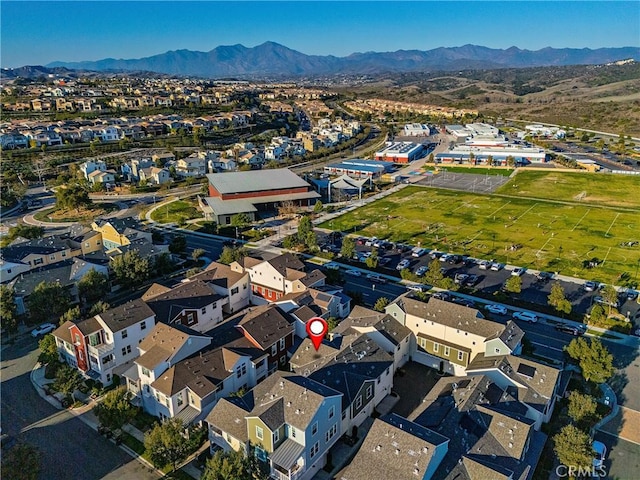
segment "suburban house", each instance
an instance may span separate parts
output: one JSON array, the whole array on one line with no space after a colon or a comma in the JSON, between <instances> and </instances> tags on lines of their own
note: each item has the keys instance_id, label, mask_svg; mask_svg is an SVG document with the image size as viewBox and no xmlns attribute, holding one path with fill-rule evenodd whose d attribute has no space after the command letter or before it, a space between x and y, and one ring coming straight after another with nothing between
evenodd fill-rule
<instances>
[{"instance_id":1,"label":"suburban house","mask_svg":"<svg viewBox=\"0 0 640 480\"><path fill-rule=\"evenodd\" d=\"M511 388L503 389L486 376L478 375L470 377L445 377L438 382L409 417L413 422L433 430L449 438L448 452L438 469L437 477L449 480L464 478L479 478L513 480L530 480L541 455L547 436L536 429L535 421L524 415L526 409L523 404L513 397Z\"/></svg>"},{"instance_id":2,"label":"suburban house","mask_svg":"<svg viewBox=\"0 0 640 480\"><path fill-rule=\"evenodd\" d=\"M108 170L105 162L101 160L89 160L82 163L79 168L83 175L86 180L89 180L89 175L96 171L100 171L104 172Z\"/></svg>"},{"instance_id":3,"label":"suburban house","mask_svg":"<svg viewBox=\"0 0 640 480\"><path fill-rule=\"evenodd\" d=\"M325 466L328 452L342 434L338 413L341 406L341 393L308 378L283 372L277 372L259 384L243 396L221 399L207 417L211 444L221 446L225 451L234 450L256 455L258 459L268 464L271 478L282 480L309 480Z\"/></svg>"},{"instance_id":4,"label":"suburban house","mask_svg":"<svg viewBox=\"0 0 640 480\"><path fill-rule=\"evenodd\" d=\"M229 225L233 216L240 213L246 213L252 221L257 219L259 212L275 211L283 202L290 202L299 206L312 206L320 196L317 192L313 191L308 183L287 169L270 169L257 171L215 173L207 174L209 185L209 196L199 199L201 208L207 219L215 221L221 225Z\"/></svg>"},{"instance_id":5,"label":"suburban house","mask_svg":"<svg viewBox=\"0 0 640 480\"><path fill-rule=\"evenodd\" d=\"M155 323L155 313L140 299L136 299L80 322L66 322L53 332L61 358L67 363L79 369L81 373L106 385L111 384L114 374L124 373L117 369L138 356L138 345L151 331Z\"/></svg>"},{"instance_id":6,"label":"suburban house","mask_svg":"<svg viewBox=\"0 0 640 480\"><path fill-rule=\"evenodd\" d=\"M249 305L251 296L251 289L249 285L249 273L245 271L241 272L233 269L229 265L213 262L207 266L205 270L185 280L186 283L201 281L206 283L218 294L223 297L221 303L224 314L232 314L241 310Z\"/></svg>"},{"instance_id":7,"label":"suburban house","mask_svg":"<svg viewBox=\"0 0 640 480\"><path fill-rule=\"evenodd\" d=\"M449 439L446 437L396 414L392 414L375 419L360 448L347 467L337 474L336 478L341 480L412 479L430 480L448 452Z\"/></svg>"},{"instance_id":8,"label":"suburban house","mask_svg":"<svg viewBox=\"0 0 640 480\"><path fill-rule=\"evenodd\" d=\"M0 283L4 283L9 282L19 275L29 271L32 267L30 265L18 262L7 261L0 258Z\"/></svg>"},{"instance_id":9,"label":"suburban house","mask_svg":"<svg viewBox=\"0 0 640 480\"><path fill-rule=\"evenodd\" d=\"M124 219L112 219L100 219L93 222L91 226L94 231L101 233L104 251L108 251L114 248L129 245L135 239L145 238L149 243L153 242L151 233L140 230L140 224L136 221L130 218Z\"/></svg>"},{"instance_id":10,"label":"suburban house","mask_svg":"<svg viewBox=\"0 0 640 480\"><path fill-rule=\"evenodd\" d=\"M252 289L251 302L257 304L278 300L285 294L293 292L302 292L311 287L324 285L325 275L319 270L315 270L309 273L304 272L304 263L291 253L286 253L269 260L263 260L250 257L244 257L241 262L233 262L230 266L232 270L239 272L248 272Z\"/></svg>"},{"instance_id":11,"label":"suburban house","mask_svg":"<svg viewBox=\"0 0 640 480\"><path fill-rule=\"evenodd\" d=\"M535 428L539 429L541 424L549 421L553 412L556 399L562 396L566 387L566 383L562 381L562 371L557 368L532 360L512 355L494 356L488 356L478 355L466 370L469 376L484 375L490 378L499 387L510 391L514 397L527 407L525 416L535 421Z\"/></svg>"},{"instance_id":12,"label":"suburban house","mask_svg":"<svg viewBox=\"0 0 640 480\"><path fill-rule=\"evenodd\" d=\"M157 321L169 324L176 324L185 326L200 332L204 332L211 329L223 320L222 303L227 299L218 294L206 283L202 281L190 281L170 288L157 284L152 285L142 297L149 307L154 311Z\"/></svg>"},{"instance_id":13,"label":"suburban house","mask_svg":"<svg viewBox=\"0 0 640 480\"><path fill-rule=\"evenodd\" d=\"M256 347L263 351L268 353L268 370L270 374L280 366L285 365L288 359L288 351L294 344L294 332L293 319L276 305L263 305L256 307L250 307L236 326L243 335L247 339Z\"/></svg>"},{"instance_id":14,"label":"suburban house","mask_svg":"<svg viewBox=\"0 0 640 480\"><path fill-rule=\"evenodd\" d=\"M103 274L108 278L109 274L108 267L103 264L89 262L76 257L71 259L34 270L23 273L15 277L9 284L14 291L15 295L16 311L19 315L28 312L28 298L40 283L45 282L55 282L68 292L71 304L76 304L80 301L77 283L88 273L93 270Z\"/></svg>"},{"instance_id":15,"label":"suburban house","mask_svg":"<svg viewBox=\"0 0 640 480\"><path fill-rule=\"evenodd\" d=\"M150 185L161 185L169 182L173 179L171 179L170 171L165 168L160 168L154 166L145 168L139 170L139 177L140 181L146 181Z\"/></svg>"},{"instance_id":16,"label":"suburban house","mask_svg":"<svg viewBox=\"0 0 640 480\"><path fill-rule=\"evenodd\" d=\"M431 297L428 302L422 302L405 295L400 297L386 307L386 312L413 332L416 338L416 348L412 359L431 367L454 375L463 375L476 356L494 357L520 353L522 347L521 343L524 333L511 319L505 325L485 319L478 310Z\"/></svg>"},{"instance_id":17,"label":"suburban house","mask_svg":"<svg viewBox=\"0 0 640 480\"><path fill-rule=\"evenodd\" d=\"M158 412L156 395L151 389L151 385L167 371L171 366L209 346L212 338L181 326L173 326L158 322L137 347L140 355L135 359L133 364L123 375L127 381L127 388L133 396L132 403L142 406L144 410L153 415L159 416Z\"/></svg>"},{"instance_id":18,"label":"suburban house","mask_svg":"<svg viewBox=\"0 0 640 480\"><path fill-rule=\"evenodd\" d=\"M1 258L5 261L19 264L28 265L31 269L53 264L67 260L82 254L82 250L78 244L67 237L59 236L50 236L41 238L28 240L22 239L17 239L8 246L3 248L0 252Z\"/></svg>"},{"instance_id":19,"label":"suburban house","mask_svg":"<svg viewBox=\"0 0 640 480\"><path fill-rule=\"evenodd\" d=\"M317 352L310 339L306 337L291 357L291 368L295 372L332 388L342 394L341 409L341 431L351 433L353 429L361 425L366 418L372 415L376 406L390 394L393 384L393 357L366 334L356 334L347 336L336 335L331 342L324 341Z\"/></svg>"},{"instance_id":20,"label":"suburban house","mask_svg":"<svg viewBox=\"0 0 640 480\"><path fill-rule=\"evenodd\" d=\"M108 184L115 185L115 176L116 172L112 170L100 171L101 170L96 170L88 174L88 178L89 182L93 185L99 184L104 185Z\"/></svg>"},{"instance_id":21,"label":"suburban house","mask_svg":"<svg viewBox=\"0 0 640 480\"><path fill-rule=\"evenodd\" d=\"M176 161L175 167L177 175L183 177L195 177L204 176L207 172L207 163L204 157L194 154L190 156Z\"/></svg>"},{"instance_id":22,"label":"suburban house","mask_svg":"<svg viewBox=\"0 0 640 480\"><path fill-rule=\"evenodd\" d=\"M296 335L300 337L306 336L306 322L313 317L321 317L325 319L332 317L337 319L346 317L350 311L351 298L342 292L342 288L328 285L318 285L304 291L287 293L274 302L284 310L291 314L296 320Z\"/></svg>"}]
</instances>

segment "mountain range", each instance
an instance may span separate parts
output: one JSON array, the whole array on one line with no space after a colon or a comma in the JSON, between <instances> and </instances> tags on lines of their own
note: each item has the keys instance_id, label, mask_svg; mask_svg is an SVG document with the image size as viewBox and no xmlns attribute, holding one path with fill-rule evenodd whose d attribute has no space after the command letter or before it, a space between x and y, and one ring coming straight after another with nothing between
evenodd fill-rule
<instances>
[{"instance_id":1,"label":"mountain range","mask_svg":"<svg viewBox=\"0 0 640 480\"><path fill-rule=\"evenodd\" d=\"M346 57L307 55L274 42L266 42L251 49L242 45L219 46L208 52L177 50L139 59L115 59L111 58L95 61L71 62L52 62L46 66L52 68L61 67L79 70L104 71L147 71L172 75L205 77L209 78L279 76L283 77L346 74L370 74L386 72L401 72L474 69L515 68L588 64L601 64L626 59L640 60L640 48L630 47L590 49L549 48L533 51L511 47L507 49L496 49L473 45L466 45L459 47L442 47L426 51L414 50L400 50L393 52L376 52L354 53Z\"/></svg>"}]
</instances>

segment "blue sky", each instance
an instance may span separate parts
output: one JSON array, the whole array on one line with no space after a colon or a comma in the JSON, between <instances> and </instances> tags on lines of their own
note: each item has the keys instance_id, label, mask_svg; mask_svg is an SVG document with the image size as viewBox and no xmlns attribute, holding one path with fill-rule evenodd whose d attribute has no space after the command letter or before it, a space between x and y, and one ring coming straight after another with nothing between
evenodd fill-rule
<instances>
[{"instance_id":1,"label":"blue sky","mask_svg":"<svg viewBox=\"0 0 640 480\"><path fill-rule=\"evenodd\" d=\"M1 5L0 64L4 67L44 64L54 61L77 61L109 58L138 58L180 49L208 51L220 45L242 44L251 47L271 40L307 54L346 56L354 52L412 49L426 50L443 46L460 46L468 43L496 48L518 47L535 50L549 46L582 48L640 46L640 7L638 2L594 1L534 1L465 2L451 1L358 1L352 2L330 1L300 2L263 1L259 2L160 1L122 2L94 1L2 1Z\"/></svg>"}]
</instances>

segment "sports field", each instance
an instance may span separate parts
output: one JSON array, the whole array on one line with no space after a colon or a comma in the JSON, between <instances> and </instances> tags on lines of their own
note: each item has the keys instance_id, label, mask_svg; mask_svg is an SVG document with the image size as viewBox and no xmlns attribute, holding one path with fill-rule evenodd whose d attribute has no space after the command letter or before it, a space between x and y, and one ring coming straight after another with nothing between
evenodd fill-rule
<instances>
[{"instance_id":1,"label":"sports field","mask_svg":"<svg viewBox=\"0 0 640 480\"><path fill-rule=\"evenodd\" d=\"M561 184L557 189L562 202L555 202L541 197L555 195L556 188L547 188L543 191L530 191L532 197L536 193L539 199L521 198L521 188L535 189L538 176L517 176L501 188L503 195L486 195L414 186L407 187L385 198L369 204L321 225L326 228L393 240L486 259L493 258L506 263L616 284L620 274L625 273L633 278L640 258L640 244L627 245L640 240L640 208L632 209L584 204L571 198L587 176L582 175L573 183L558 173L556 179ZM622 195L619 201L608 183L595 183L594 194L583 197L593 198L597 192L600 203L618 202L633 207L640 206L640 178L635 178L635 195ZM632 187L627 177L616 177L624 182L623 188ZM599 266L587 268L588 262L598 258ZM629 204L621 199L636 196ZM610 176L602 176L611 182Z\"/></svg>"}]
</instances>

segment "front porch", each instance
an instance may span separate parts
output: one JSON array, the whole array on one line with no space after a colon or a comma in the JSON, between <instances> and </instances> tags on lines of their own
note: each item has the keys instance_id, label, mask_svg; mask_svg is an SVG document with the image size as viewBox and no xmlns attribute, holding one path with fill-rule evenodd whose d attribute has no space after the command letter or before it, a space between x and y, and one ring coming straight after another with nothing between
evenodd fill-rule
<instances>
[{"instance_id":1,"label":"front porch","mask_svg":"<svg viewBox=\"0 0 640 480\"><path fill-rule=\"evenodd\" d=\"M303 454L305 447L290 439L286 439L275 451L269 458L270 464L270 475L273 480L297 480L305 471L304 457Z\"/></svg>"}]
</instances>

